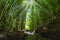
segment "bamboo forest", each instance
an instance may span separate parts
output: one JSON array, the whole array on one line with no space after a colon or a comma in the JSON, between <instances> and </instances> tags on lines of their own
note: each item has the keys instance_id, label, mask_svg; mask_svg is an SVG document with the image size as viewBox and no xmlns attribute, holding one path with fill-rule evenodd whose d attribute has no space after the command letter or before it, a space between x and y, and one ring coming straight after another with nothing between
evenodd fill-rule
<instances>
[{"instance_id":1,"label":"bamboo forest","mask_svg":"<svg viewBox=\"0 0 60 40\"><path fill-rule=\"evenodd\" d=\"M60 40L60 0L0 0L0 40Z\"/></svg>"}]
</instances>

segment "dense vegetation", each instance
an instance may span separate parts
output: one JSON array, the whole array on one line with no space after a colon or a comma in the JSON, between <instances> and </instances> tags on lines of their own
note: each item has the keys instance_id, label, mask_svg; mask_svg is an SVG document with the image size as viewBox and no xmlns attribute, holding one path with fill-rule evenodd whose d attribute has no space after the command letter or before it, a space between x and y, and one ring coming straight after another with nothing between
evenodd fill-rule
<instances>
[{"instance_id":1,"label":"dense vegetation","mask_svg":"<svg viewBox=\"0 0 60 40\"><path fill-rule=\"evenodd\" d=\"M0 0L0 32L4 32L8 34L5 35L13 35L11 34L13 31L13 34L17 34L19 37L18 36L18 40L20 36L21 39L19 40L23 40L24 37L24 40L26 39L27 40L52 40L54 39L50 39L50 34L52 37L51 33L52 35L52 32L57 33L55 32L60 32L60 0ZM22 29L29 31L30 32L31 31L35 31L35 34L33 35L28 35L21 31L22 30L24 30ZM14 39L9 39L12 40ZM47 38L48 36L49 38ZM14 40L16 40L15 38Z\"/></svg>"}]
</instances>

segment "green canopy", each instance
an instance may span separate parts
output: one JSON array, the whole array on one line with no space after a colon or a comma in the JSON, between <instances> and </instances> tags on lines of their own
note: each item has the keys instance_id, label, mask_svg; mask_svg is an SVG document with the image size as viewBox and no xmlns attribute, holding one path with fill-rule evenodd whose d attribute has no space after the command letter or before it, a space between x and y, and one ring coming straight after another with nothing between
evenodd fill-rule
<instances>
[{"instance_id":1,"label":"green canopy","mask_svg":"<svg viewBox=\"0 0 60 40\"><path fill-rule=\"evenodd\" d=\"M5 31L9 31L14 29L15 30L23 30L21 29L29 30L33 30L37 28L43 26L41 25L46 25L55 19L55 15L54 15L56 10L57 4L56 5L57 1L57 0L52 1L54 0L0 0L0 28L5 29L3 30ZM3 27L4 28L2 28L2 27Z\"/></svg>"}]
</instances>

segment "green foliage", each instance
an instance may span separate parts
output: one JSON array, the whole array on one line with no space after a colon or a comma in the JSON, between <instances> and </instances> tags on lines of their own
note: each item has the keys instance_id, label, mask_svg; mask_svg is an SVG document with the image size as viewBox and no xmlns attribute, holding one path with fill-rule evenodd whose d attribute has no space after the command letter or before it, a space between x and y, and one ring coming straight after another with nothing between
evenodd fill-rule
<instances>
[{"instance_id":1,"label":"green foliage","mask_svg":"<svg viewBox=\"0 0 60 40\"><path fill-rule=\"evenodd\" d=\"M28 3L24 3L24 1L29 1L27 0L0 0L0 31L6 31L4 32L9 31L7 32L15 30L16 31L18 31L24 29L25 29L26 26L24 25L28 25L26 29L30 30L30 31L38 28L41 29L41 26L43 26L47 25L52 22L56 20L54 19L58 20L59 23L60 21L60 0L33 0L33 4L34 5L29 5L30 1ZM26 38L26 40L37 40L35 39L39 40L48 40L45 38L41 38L43 37L39 36L40 34L36 35L29 35L31 36L27 35ZM46 26L49 28L44 31L48 30L46 31L50 30L51 32L53 30L54 31L58 30L56 31L60 31L60 26L58 25L53 26L55 25L52 26L52 24L50 27ZM32 14L28 15L27 14L27 9L30 9L32 11L30 13ZM28 18L30 19L26 21L26 16L30 17ZM41 30L42 32L43 30L44 29ZM22 35L23 35L23 34L22 33ZM38 39L38 38L39 38L40 39ZM32 0L31 0L31 1L32 1Z\"/></svg>"},{"instance_id":2,"label":"green foliage","mask_svg":"<svg viewBox=\"0 0 60 40\"><path fill-rule=\"evenodd\" d=\"M1 30L8 31L11 30L11 29L16 27L17 30L18 28L21 29L21 26L24 25L24 19L25 19L25 11L23 11L23 13L21 13L22 10L24 10L24 7L20 8L21 5L23 1L23 0L20 0L20 1L19 0L0 0L0 27L3 27L3 29ZM23 24L21 25L21 24Z\"/></svg>"},{"instance_id":3,"label":"green foliage","mask_svg":"<svg viewBox=\"0 0 60 40\"><path fill-rule=\"evenodd\" d=\"M29 3L26 3L24 1L27 1L27 0L0 0L0 28L2 28L2 30L7 31L11 30L15 28L16 30L20 30L25 28L25 24L29 26L30 30L33 30L39 27L41 27L42 25L46 25L48 24L51 22L55 19L56 15L59 11L60 6L59 6L59 0L33 0L33 4L31 4L29 5ZM30 8L31 11L31 14L29 15L29 20L26 22L26 14L27 14L27 9L29 9ZM26 23L27 23L27 24Z\"/></svg>"},{"instance_id":4,"label":"green foliage","mask_svg":"<svg viewBox=\"0 0 60 40\"><path fill-rule=\"evenodd\" d=\"M57 5L57 0L54 1L50 0L37 0L33 2L33 6L32 4L30 9L31 11L31 13L29 17L30 20L28 21L27 22L26 26L27 24L30 28L30 30L33 30L37 28L43 26L41 25L46 25L50 23L51 22L56 19L56 15L53 14L56 14L57 9L56 11Z\"/></svg>"}]
</instances>

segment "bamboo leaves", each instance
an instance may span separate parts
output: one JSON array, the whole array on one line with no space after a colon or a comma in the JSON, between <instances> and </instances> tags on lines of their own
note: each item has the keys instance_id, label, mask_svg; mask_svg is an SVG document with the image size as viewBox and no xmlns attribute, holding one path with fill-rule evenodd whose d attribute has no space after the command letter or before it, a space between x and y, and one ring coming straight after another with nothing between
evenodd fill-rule
<instances>
[{"instance_id":1,"label":"bamboo leaves","mask_svg":"<svg viewBox=\"0 0 60 40\"><path fill-rule=\"evenodd\" d=\"M57 4L56 3L57 3L57 0L54 1L52 0L50 1L50 0L0 0L0 24L3 25L5 29L7 29L10 30L12 28L14 29L14 28L17 28L17 30L21 30L25 28L26 25L29 25L27 26L28 29L33 30L35 29L42 26L42 25L46 25L51 22L54 19L55 16L54 16L54 13L56 11ZM27 13L28 8L30 10L30 13ZM27 16L28 16L28 19L27 19ZM56 4L56 5L55 4ZM2 27L2 26L1 26ZM29 27L28 27L29 26Z\"/></svg>"}]
</instances>

